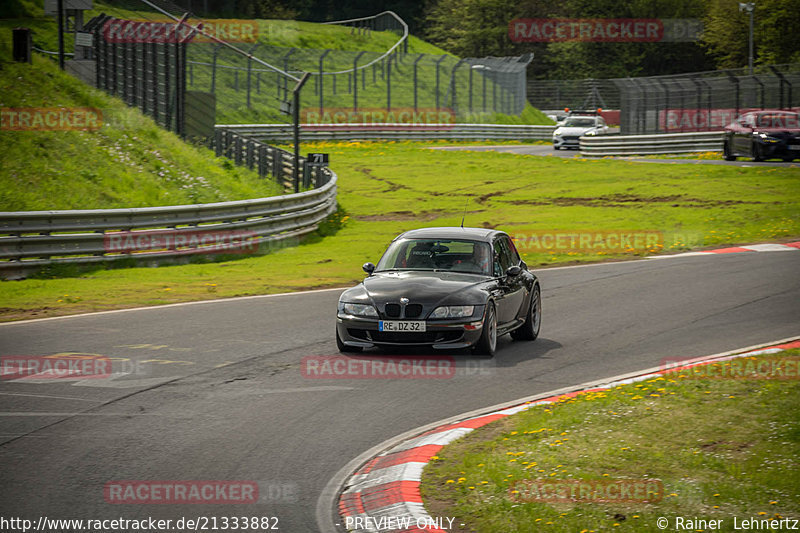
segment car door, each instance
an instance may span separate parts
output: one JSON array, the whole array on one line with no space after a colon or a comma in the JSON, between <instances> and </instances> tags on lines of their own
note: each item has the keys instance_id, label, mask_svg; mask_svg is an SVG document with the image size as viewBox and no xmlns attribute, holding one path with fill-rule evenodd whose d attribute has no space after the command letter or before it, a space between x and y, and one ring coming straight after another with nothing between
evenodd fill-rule
<instances>
[{"instance_id":1,"label":"car door","mask_svg":"<svg viewBox=\"0 0 800 533\"><path fill-rule=\"evenodd\" d=\"M751 142L753 119L753 115L748 113L742 116L737 122L737 126L733 134L734 150L737 154L744 155L750 155L751 149Z\"/></svg>"},{"instance_id":2,"label":"car door","mask_svg":"<svg viewBox=\"0 0 800 533\"><path fill-rule=\"evenodd\" d=\"M497 313L499 326L513 322L518 317L520 309L525 299L525 292L524 277L520 275L510 277L505 274L508 268L515 265L519 265L520 260L509 240L508 236L502 235L496 239L494 247L496 252L501 274L499 286L500 290L503 294L502 303L498 305Z\"/></svg>"}]
</instances>

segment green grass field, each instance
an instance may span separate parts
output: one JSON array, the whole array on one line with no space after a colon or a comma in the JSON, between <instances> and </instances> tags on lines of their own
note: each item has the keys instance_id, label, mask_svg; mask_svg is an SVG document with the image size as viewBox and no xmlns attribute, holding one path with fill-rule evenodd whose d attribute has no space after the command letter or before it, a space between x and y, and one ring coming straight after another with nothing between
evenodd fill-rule
<instances>
[{"instance_id":1,"label":"green grass field","mask_svg":"<svg viewBox=\"0 0 800 533\"><path fill-rule=\"evenodd\" d=\"M531 268L607 260L637 258L645 255L732 244L780 241L800 237L800 174L795 168L706 166L524 156L503 153L426 150L426 143L346 143L304 144L303 152L328 152L339 179L339 203L344 212L330 226L342 228L328 237L313 237L294 247L279 249L265 255L218 263L97 271L71 278L39 279L0 283L1 320L224 297L281 292L353 284L364 277L360 267L366 261L376 262L391 239L400 232L421 226L458 225L466 206L465 225L504 229L521 242L519 249ZM663 233L662 248L607 253L603 250L565 251L532 247L530 236L537 232L575 231L654 231Z\"/></svg>"},{"instance_id":2,"label":"green grass field","mask_svg":"<svg viewBox=\"0 0 800 533\"><path fill-rule=\"evenodd\" d=\"M708 378L685 371L601 392L590 392L549 405L537 406L479 429L444 448L424 470L421 489L426 508L432 516L450 516L468 527L456 530L486 533L517 531L547 531L569 533L596 531L658 532L657 518L666 517L669 531L754 531L762 528L741 528L744 519L775 521L799 516L800 477L796 475L800 453L800 384L797 379L798 349L770 356L758 356L737 360L740 367L783 361L784 368L793 368L793 379L743 379L741 373L716 367L717 375L736 375L735 379ZM643 497L648 486L657 494L646 503L631 490L628 502L618 501L623 493L602 492L603 483L628 483L632 490L640 482ZM553 497L553 487L560 486L569 491L575 482L601 488L601 493L583 492L583 502ZM678 518L694 520L723 520L716 526L674 527ZM591 501L599 494L610 495L610 502Z\"/></svg>"}]
</instances>

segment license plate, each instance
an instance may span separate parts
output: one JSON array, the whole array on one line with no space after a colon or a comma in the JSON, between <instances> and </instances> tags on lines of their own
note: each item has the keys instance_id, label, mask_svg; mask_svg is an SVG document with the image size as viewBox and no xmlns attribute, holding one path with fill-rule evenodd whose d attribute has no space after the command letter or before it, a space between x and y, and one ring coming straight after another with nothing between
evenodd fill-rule
<instances>
[{"instance_id":1,"label":"license plate","mask_svg":"<svg viewBox=\"0 0 800 533\"><path fill-rule=\"evenodd\" d=\"M426 322L422 321L379 321L379 331L398 332L426 332Z\"/></svg>"},{"instance_id":2,"label":"license plate","mask_svg":"<svg viewBox=\"0 0 800 533\"><path fill-rule=\"evenodd\" d=\"M789 148L791 150L800 150L800 145L790 145Z\"/></svg>"}]
</instances>

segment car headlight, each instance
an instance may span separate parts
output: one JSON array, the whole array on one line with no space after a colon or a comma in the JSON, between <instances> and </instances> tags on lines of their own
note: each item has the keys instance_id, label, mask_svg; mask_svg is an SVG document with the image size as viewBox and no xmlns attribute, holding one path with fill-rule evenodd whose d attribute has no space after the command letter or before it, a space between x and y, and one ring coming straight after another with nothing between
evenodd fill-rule
<instances>
[{"instance_id":1,"label":"car headlight","mask_svg":"<svg viewBox=\"0 0 800 533\"><path fill-rule=\"evenodd\" d=\"M436 308L430 316L431 319L448 318L463 318L473 316L475 306L461 306L444 306Z\"/></svg>"},{"instance_id":2,"label":"car headlight","mask_svg":"<svg viewBox=\"0 0 800 533\"><path fill-rule=\"evenodd\" d=\"M378 317L378 313L374 306L368 304L348 303L339 303L339 311L349 315L364 317L376 318Z\"/></svg>"},{"instance_id":3,"label":"car headlight","mask_svg":"<svg viewBox=\"0 0 800 533\"><path fill-rule=\"evenodd\" d=\"M598 134L597 130L590 130L588 131L587 131L582 135L587 136L594 136Z\"/></svg>"},{"instance_id":4,"label":"car headlight","mask_svg":"<svg viewBox=\"0 0 800 533\"><path fill-rule=\"evenodd\" d=\"M563 133L561 128L557 128L554 132L553 135L556 136L561 136L562 134Z\"/></svg>"},{"instance_id":5,"label":"car headlight","mask_svg":"<svg viewBox=\"0 0 800 533\"><path fill-rule=\"evenodd\" d=\"M769 135L765 133L760 133L758 134L761 139L766 142L779 142L779 139L776 138Z\"/></svg>"}]
</instances>

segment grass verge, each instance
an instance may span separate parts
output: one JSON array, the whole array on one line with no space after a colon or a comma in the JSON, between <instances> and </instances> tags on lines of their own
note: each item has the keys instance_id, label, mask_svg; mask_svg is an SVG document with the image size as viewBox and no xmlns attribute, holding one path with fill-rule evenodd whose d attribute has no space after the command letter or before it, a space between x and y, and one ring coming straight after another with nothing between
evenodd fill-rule
<instances>
[{"instance_id":1,"label":"grass verge","mask_svg":"<svg viewBox=\"0 0 800 533\"><path fill-rule=\"evenodd\" d=\"M431 516L449 516L469 526L465 531L495 532L526 531L578 532L597 531L658 532L657 518L666 517L669 530L718 531L759 530L765 527L741 527L745 519L776 521L800 516L800 478L796 474L800 452L800 384L797 380L798 349L779 354L748 357L738 363L758 365L760 361L793 360L794 378L781 380L710 378L684 371L602 392L589 392L548 405L538 406L479 429L443 449L423 473L421 491ZM542 502L553 493L538 487L569 487L577 481L595 488L614 481L628 483L661 481L660 493L650 502L620 500L612 495L610 504L591 500L599 493L584 493L584 502L557 498ZM541 480L530 486L524 480ZM710 520L721 520L712 527Z\"/></svg>"},{"instance_id":2,"label":"grass verge","mask_svg":"<svg viewBox=\"0 0 800 533\"><path fill-rule=\"evenodd\" d=\"M516 238L524 259L533 267L636 258L652 254L731 244L778 241L800 236L800 182L796 168L705 166L527 156L494 152L428 150L426 143L326 143L303 145L303 151L330 153L332 168L339 174L338 199L343 211L334 225L342 229L327 237L314 236L295 247L277 249L266 255L219 263L98 271L71 278L26 280L0 283L0 319L5 320L224 297L282 292L352 284L364 278L359 265L377 260L394 235L416 227L459 225L466 206L465 225L502 228ZM644 230L664 233L661 247L611 252L602 249L573 251L538 248L531 238L539 232L600 231Z\"/></svg>"}]
</instances>

